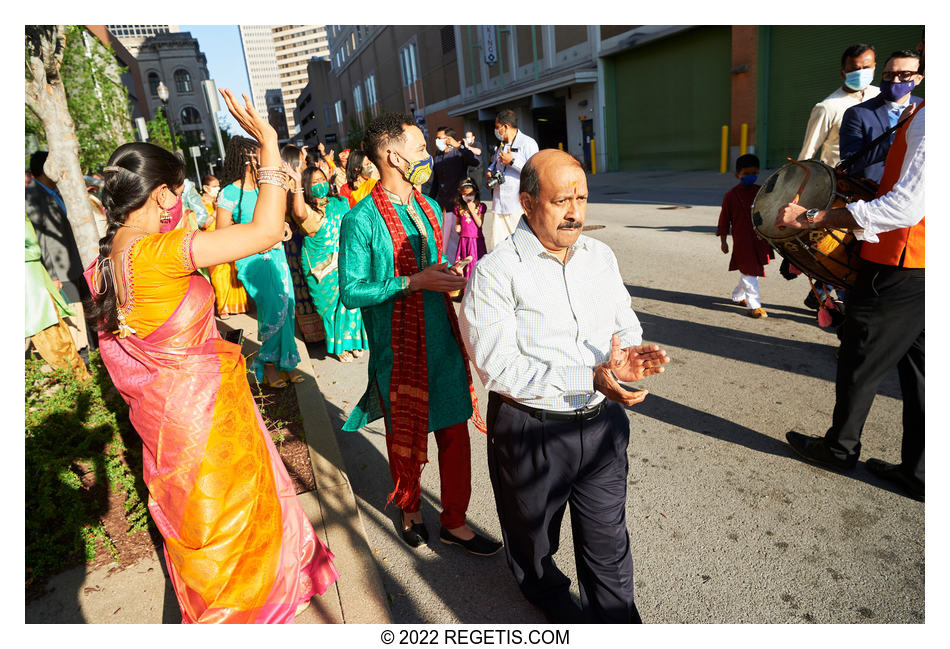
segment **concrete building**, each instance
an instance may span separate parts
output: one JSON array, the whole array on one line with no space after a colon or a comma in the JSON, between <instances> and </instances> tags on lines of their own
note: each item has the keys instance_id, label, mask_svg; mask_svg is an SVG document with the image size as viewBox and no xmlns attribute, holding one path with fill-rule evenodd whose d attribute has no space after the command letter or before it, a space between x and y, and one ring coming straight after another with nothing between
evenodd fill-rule
<instances>
[{"instance_id":1,"label":"concrete building","mask_svg":"<svg viewBox=\"0 0 950 649\"><path fill-rule=\"evenodd\" d=\"M201 87L201 81L209 79L207 59L201 51L197 40L188 32L169 32L146 38L139 47L137 59L142 77L145 82L145 96L150 116L154 116L163 105L158 94L159 83L163 83L169 89L168 114L172 127L176 132L184 135L185 145L197 145L214 146L216 122L215 116L209 109Z\"/></svg>"},{"instance_id":2,"label":"concrete building","mask_svg":"<svg viewBox=\"0 0 950 649\"><path fill-rule=\"evenodd\" d=\"M303 87L307 85L307 64L313 58L327 58L329 53L325 28L321 25L275 25L271 30L274 50L284 105L288 133L293 138L296 132L296 126L294 120L294 110L297 98Z\"/></svg>"},{"instance_id":3,"label":"concrete building","mask_svg":"<svg viewBox=\"0 0 950 649\"><path fill-rule=\"evenodd\" d=\"M412 112L434 148L432 138L438 125L473 130L488 156L494 143L494 117L505 107L516 111L519 129L537 140L541 148L563 148L579 158L590 171L649 169L720 169L723 126L727 128L727 158L730 169L743 144L762 159L763 167L777 167L799 152L811 108L841 85L839 56L849 46L860 41L874 45L878 56L874 83L879 85L885 59L895 50L913 48L920 39L921 26L784 26L676 25L328 26L330 63L310 66L309 99L297 103L297 111L308 124L307 137L322 135L327 142L356 143L366 119L382 110Z\"/></svg>"},{"instance_id":4,"label":"concrete building","mask_svg":"<svg viewBox=\"0 0 950 649\"><path fill-rule=\"evenodd\" d=\"M162 34L172 33L176 33L180 30L177 25L106 25L109 30L133 56L137 56L139 49L146 39Z\"/></svg>"},{"instance_id":5,"label":"concrete building","mask_svg":"<svg viewBox=\"0 0 950 649\"><path fill-rule=\"evenodd\" d=\"M239 29L249 85L251 90L251 97L256 110L261 113L269 107L267 100L267 93L280 93L281 85L272 32L274 25L239 25ZM286 120L284 129L286 132Z\"/></svg>"}]
</instances>

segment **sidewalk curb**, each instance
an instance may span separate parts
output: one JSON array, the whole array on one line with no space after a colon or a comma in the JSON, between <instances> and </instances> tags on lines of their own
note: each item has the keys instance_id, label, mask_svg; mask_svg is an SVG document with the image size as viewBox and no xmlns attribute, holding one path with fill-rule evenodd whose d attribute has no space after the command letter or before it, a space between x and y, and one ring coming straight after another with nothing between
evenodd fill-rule
<instances>
[{"instance_id":1,"label":"sidewalk curb","mask_svg":"<svg viewBox=\"0 0 950 649\"><path fill-rule=\"evenodd\" d=\"M355 496L346 471L342 454L304 342L298 337L294 337L302 362L297 368L305 377L305 381L294 384L316 485L315 490L297 495L299 500L318 535L334 555L334 563L340 574L339 580L325 594L312 600L316 603L330 604L326 601L335 590L339 604L339 616L333 614L332 605L315 610L315 606L298 617L296 623L313 623L328 622L390 624L392 620L381 578L371 550ZM256 341L257 321L245 314L231 316L225 326L244 329L246 339Z\"/></svg>"}]
</instances>

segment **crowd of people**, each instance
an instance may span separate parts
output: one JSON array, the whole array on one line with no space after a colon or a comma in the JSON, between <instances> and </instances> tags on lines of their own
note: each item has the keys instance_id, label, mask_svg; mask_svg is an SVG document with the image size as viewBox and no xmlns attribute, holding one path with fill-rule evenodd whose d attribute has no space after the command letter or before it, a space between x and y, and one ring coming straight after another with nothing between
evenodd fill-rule
<instances>
[{"instance_id":1,"label":"crowd of people","mask_svg":"<svg viewBox=\"0 0 950 649\"><path fill-rule=\"evenodd\" d=\"M43 154L33 156L27 190L27 290L37 297L27 318L27 338L45 358L84 377L83 348L96 346L142 440L150 512L164 538L170 577L186 622L288 622L339 577L330 552L313 533L252 398L241 347L222 341L215 322L255 306L260 346L249 366L259 383L278 389L301 379L294 324L308 343L323 337L328 353L347 363L369 350L366 388L342 428L352 432L382 418L400 537L413 548L430 539L420 506L420 478L433 432L440 473L440 540L482 557L504 550L512 575L526 598L554 622L639 622L626 513L628 417L625 410L648 396L624 385L663 372L670 357L656 345L643 345L643 332L610 246L582 234L588 200L587 175L578 159L560 150L543 150L517 126L517 114L505 109L495 117L496 146L482 176L480 142L447 126L436 129L435 157L412 115L386 113L368 123L361 146L339 152L278 144L275 130L249 103L221 90L229 110L250 137L232 136L220 174L203 176L200 189L185 179L182 159L150 143L123 144L113 153L93 189L103 217L98 257L83 269L56 185L43 172ZM892 366L900 372L905 412L901 464L869 459L867 468L923 500L923 109L909 93L922 78L921 57L901 50L886 61L881 91L894 138L888 142L860 111L878 111L869 83L874 48L856 44L842 56L842 87L813 110L803 154L872 167L884 155L877 198L834 209L807 209L793 200L769 217L782 229L848 228L857 234L865 264L848 299L832 428L821 438L788 432L790 448L810 462L842 471L853 469L860 451L860 434L878 383ZM772 254L755 235L749 215L761 162L752 154L736 160L737 185L725 197L717 233L741 279L731 297L754 317L764 317L757 281ZM495 540L471 530L466 515L472 492L469 423L488 435L488 470L503 539ZM569 580L552 559L566 507L570 507L581 605L569 595ZM472 366L489 393L484 419L474 389ZM863 146L837 136L861 130ZM481 184L492 191L491 210L480 199Z\"/></svg>"}]
</instances>

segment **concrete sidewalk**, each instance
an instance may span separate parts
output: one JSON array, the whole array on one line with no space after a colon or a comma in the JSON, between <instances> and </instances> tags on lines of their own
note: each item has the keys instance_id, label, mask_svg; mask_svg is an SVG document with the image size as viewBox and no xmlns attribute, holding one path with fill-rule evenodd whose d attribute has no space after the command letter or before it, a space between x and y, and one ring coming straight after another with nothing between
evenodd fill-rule
<instances>
[{"instance_id":1,"label":"concrete sidewalk","mask_svg":"<svg viewBox=\"0 0 950 649\"><path fill-rule=\"evenodd\" d=\"M298 624L337 623L390 623L391 617L381 579L366 538L366 533L328 414L324 398L317 383L305 344L298 337L297 344L302 362L299 367L306 380L295 385L316 484L315 490L297 496L318 536L334 555L334 562L340 574L339 579L323 596L314 597L312 606L294 620ZM109 566L89 571L84 567L75 568L49 579L47 595L26 603L25 622L30 623L156 624L181 622L180 610L160 553L153 553L121 571ZM241 313L219 323L222 333L232 329L244 329L244 356L258 349L256 318Z\"/></svg>"}]
</instances>

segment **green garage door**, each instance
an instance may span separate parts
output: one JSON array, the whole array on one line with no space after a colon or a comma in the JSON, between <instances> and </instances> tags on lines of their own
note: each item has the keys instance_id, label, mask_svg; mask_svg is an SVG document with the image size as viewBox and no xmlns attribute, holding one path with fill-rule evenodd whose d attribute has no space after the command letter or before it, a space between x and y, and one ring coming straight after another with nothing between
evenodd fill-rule
<instances>
[{"instance_id":1,"label":"green garage door","mask_svg":"<svg viewBox=\"0 0 950 649\"><path fill-rule=\"evenodd\" d=\"M614 151L609 152L611 169L719 169L722 126L730 122L730 96L731 26L711 26L694 28L624 52L605 61L605 91L608 97L606 123Z\"/></svg>"},{"instance_id":2,"label":"green garage door","mask_svg":"<svg viewBox=\"0 0 950 649\"><path fill-rule=\"evenodd\" d=\"M759 33L757 151L767 150L764 166L775 168L785 163L787 157L796 158L801 149L811 108L843 83L840 77L840 56L848 46L862 41L875 47L877 64L873 84L879 86L885 61L894 50L914 49L920 40L922 26L783 26L761 27ZM913 93L923 96L925 83Z\"/></svg>"}]
</instances>

